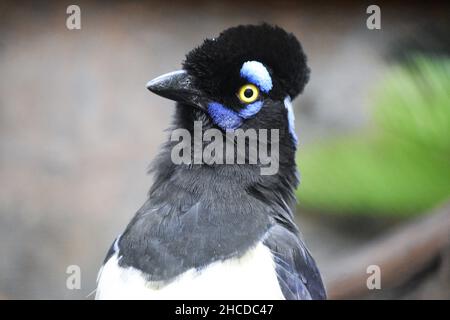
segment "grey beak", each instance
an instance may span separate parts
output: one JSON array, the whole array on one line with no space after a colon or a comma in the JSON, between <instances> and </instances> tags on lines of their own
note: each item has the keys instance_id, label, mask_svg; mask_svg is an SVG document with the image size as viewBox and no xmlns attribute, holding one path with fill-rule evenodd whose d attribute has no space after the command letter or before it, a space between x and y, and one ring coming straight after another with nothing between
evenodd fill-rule
<instances>
[{"instance_id":1,"label":"grey beak","mask_svg":"<svg viewBox=\"0 0 450 320\"><path fill-rule=\"evenodd\" d=\"M197 89L193 83L192 77L188 75L185 70L180 70L161 75L147 83L147 89L156 94L165 98L179 102L188 104L203 109L207 106L201 92Z\"/></svg>"}]
</instances>

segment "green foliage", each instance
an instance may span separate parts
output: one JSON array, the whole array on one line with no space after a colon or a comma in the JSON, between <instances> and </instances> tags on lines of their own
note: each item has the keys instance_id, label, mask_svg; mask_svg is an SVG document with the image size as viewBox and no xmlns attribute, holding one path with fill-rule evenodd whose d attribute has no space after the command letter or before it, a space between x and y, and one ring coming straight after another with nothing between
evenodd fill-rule
<instances>
[{"instance_id":1,"label":"green foliage","mask_svg":"<svg viewBox=\"0 0 450 320\"><path fill-rule=\"evenodd\" d=\"M375 120L386 132L403 138L420 145L428 150L445 154L449 160L450 150L450 59L442 59L434 61L418 57L413 64L406 67L397 66L389 73L375 97L374 106Z\"/></svg>"},{"instance_id":2,"label":"green foliage","mask_svg":"<svg viewBox=\"0 0 450 320\"><path fill-rule=\"evenodd\" d=\"M374 115L378 130L362 132L355 136L336 139L300 149L298 153L298 162L303 182L297 191L300 204L306 207L327 212L349 214L378 214L402 216L421 213L450 197L450 59L430 60L423 58L416 58L413 64L406 66L397 66L392 68L376 92L373 101Z\"/></svg>"}]
</instances>

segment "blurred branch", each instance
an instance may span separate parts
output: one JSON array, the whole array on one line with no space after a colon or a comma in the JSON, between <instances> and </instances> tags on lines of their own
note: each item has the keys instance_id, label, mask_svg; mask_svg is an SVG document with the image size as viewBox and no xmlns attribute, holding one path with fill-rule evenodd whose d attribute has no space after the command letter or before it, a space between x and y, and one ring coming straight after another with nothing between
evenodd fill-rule
<instances>
[{"instance_id":1,"label":"blurred branch","mask_svg":"<svg viewBox=\"0 0 450 320\"><path fill-rule=\"evenodd\" d=\"M328 276L325 280L329 299L348 299L363 296L369 293L366 283L367 279L370 275L366 273L366 268L370 265L378 265L381 270L381 288L393 287L403 283L422 270L444 250L448 250L450 243L450 202L409 223L374 241L339 261L324 272Z\"/></svg>"}]
</instances>

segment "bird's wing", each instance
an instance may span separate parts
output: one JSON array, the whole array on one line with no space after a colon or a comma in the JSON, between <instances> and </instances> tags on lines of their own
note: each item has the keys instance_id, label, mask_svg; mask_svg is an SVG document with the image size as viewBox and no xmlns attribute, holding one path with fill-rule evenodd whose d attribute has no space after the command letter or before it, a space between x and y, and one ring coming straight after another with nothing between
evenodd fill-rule
<instances>
[{"instance_id":1,"label":"bird's wing","mask_svg":"<svg viewBox=\"0 0 450 320\"><path fill-rule=\"evenodd\" d=\"M276 224L268 231L264 244L271 250L275 264L279 284L286 299L291 300L326 299L326 294L321 277L314 260L306 247L294 230L290 230L281 224Z\"/></svg>"}]
</instances>

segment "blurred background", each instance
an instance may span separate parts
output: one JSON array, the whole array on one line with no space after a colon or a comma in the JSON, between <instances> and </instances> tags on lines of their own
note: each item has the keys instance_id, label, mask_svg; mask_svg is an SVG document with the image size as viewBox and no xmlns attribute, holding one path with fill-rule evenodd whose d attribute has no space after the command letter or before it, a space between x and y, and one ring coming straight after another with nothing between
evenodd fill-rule
<instances>
[{"instance_id":1,"label":"blurred background","mask_svg":"<svg viewBox=\"0 0 450 320\"><path fill-rule=\"evenodd\" d=\"M66 8L74 2L61 1L52 3L1 1L0 9L0 299L87 299L96 286L96 274L111 243L145 200L153 177L146 175L148 165L167 136L166 132L173 110L173 103L151 94L145 89L146 82L157 75L178 69L187 51L230 26L266 21L281 26L298 37L308 55L312 73L304 94L294 101L297 129L300 141L298 161L303 181L297 193L299 200L297 221L323 275L330 297L336 299L450 299L450 113L449 6L442 2L426 3L377 2L381 9L381 30L369 30L366 26L368 3L347 1L337 5L324 2L256 1L193 1L75 2L81 9L81 30L68 30ZM81 269L81 290L69 290L66 286L68 265L78 265ZM381 290L369 290L366 285L368 265L378 265L381 270Z\"/></svg>"}]
</instances>

